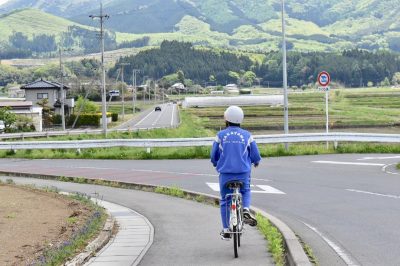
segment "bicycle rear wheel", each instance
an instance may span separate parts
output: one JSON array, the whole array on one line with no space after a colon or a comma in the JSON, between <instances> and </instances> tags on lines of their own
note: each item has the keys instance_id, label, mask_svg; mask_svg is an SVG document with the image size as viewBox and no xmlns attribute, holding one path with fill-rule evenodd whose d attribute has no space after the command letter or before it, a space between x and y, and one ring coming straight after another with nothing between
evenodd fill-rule
<instances>
[{"instance_id":1,"label":"bicycle rear wheel","mask_svg":"<svg viewBox=\"0 0 400 266\"><path fill-rule=\"evenodd\" d=\"M242 246L241 245L241 232L238 232L242 230L239 229L242 227L241 222L242 224L241 214L238 208L237 213L237 215L239 223L239 225L237 227L238 230L237 229L238 233L237 235L238 241L238 247Z\"/></svg>"},{"instance_id":2,"label":"bicycle rear wheel","mask_svg":"<svg viewBox=\"0 0 400 266\"><path fill-rule=\"evenodd\" d=\"M239 241L240 236L239 235L237 226L234 226L233 229L233 236L234 252L235 258L238 258L238 251L239 243L240 239Z\"/></svg>"}]
</instances>

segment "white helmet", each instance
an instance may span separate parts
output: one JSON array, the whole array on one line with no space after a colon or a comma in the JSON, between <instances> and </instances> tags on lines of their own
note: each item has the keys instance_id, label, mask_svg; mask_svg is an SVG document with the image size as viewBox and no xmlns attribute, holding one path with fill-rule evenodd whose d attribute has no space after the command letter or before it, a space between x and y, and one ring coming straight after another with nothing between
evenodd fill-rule
<instances>
[{"instance_id":1,"label":"white helmet","mask_svg":"<svg viewBox=\"0 0 400 266\"><path fill-rule=\"evenodd\" d=\"M225 120L231 123L237 124L241 124L243 122L244 118L244 113L242 109L240 107L236 106L231 106L225 111L224 116Z\"/></svg>"}]
</instances>

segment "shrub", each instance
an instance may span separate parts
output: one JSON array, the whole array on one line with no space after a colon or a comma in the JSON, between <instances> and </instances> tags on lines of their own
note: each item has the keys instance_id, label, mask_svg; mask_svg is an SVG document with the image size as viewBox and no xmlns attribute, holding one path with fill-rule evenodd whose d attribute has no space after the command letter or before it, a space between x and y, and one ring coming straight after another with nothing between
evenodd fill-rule
<instances>
[{"instance_id":1,"label":"shrub","mask_svg":"<svg viewBox=\"0 0 400 266\"><path fill-rule=\"evenodd\" d=\"M113 113L111 114L112 118L112 122L117 122L118 120L118 113Z\"/></svg>"},{"instance_id":2,"label":"shrub","mask_svg":"<svg viewBox=\"0 0 400 266\"><path fill-rule=\"evenodd\" d=\"M90 126L99 127L100 125L100 120L102 117L102 115L100 114L95 113L93 114L81 114L79 117L75 126L77 127L84 126ZM72 126L76 118L76 116L77 115L74 114L70 115L67 122L68 126Z\"/></svg>"}]
</instances>

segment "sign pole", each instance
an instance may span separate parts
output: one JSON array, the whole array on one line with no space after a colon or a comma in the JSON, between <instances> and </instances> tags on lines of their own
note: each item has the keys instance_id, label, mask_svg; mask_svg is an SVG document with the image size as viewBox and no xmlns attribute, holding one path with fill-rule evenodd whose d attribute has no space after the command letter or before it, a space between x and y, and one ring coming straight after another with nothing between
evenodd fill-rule
<instances>
[{"instance_id":1,"label":"sign pole","mask_svg":"<svg viewBox=\"0 0 400 266\"><path fill-rule=\"evenodd\" d=\"M329 90L326 90L326 132L328 135L329 131ZM326 145L327 143L327 149L329 149L329 143L327 140Z\"/></svg>"},{"instance_id":2,"label":"sign pole","mask_svg":"<svg viewBox=\"0 0 400 266\"><path fill-rule=\"evenodd\" d=\"M320 86L320 90L322 90L326 92L325 98L326 102L326 134L329 134L329 89L330 91L329 85L331 81L331 77L328 72L324 71L322 71L318 76L318 82L321 87ZM326 142L327 146L327 149L329 149L329 142Z\"/></svg>"}]
</instances>

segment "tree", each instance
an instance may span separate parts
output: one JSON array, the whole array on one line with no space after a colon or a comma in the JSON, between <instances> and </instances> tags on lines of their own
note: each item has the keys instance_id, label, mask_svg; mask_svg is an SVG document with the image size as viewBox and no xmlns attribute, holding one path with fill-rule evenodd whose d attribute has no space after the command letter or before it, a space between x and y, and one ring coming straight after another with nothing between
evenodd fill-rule
<instances>
[{"instance_id":1,"label":"tree","mask_svg":"<svg viewBox=\"0 0 400 266\"><path fill-rule=\"evenodd\" d=\"M185 76L183 71L181 70L180 69L177 73L178 79L182 84L186 84L184 83L185 81Z\"/></svg>"},{"instance_id":2,"label":"tree","mask_svg":"<svg viewBox=\"0 0 400 266\"><path fill-rule=\"evenodd\" d=\"M244 85L248 87L252 86L254 82L257 77L255 73L251 71L246 71L243 75L242 79L244 83Z\"/></svg>"},{"instance_id":3,"label":"tree","mask_svg":"<svg viewBox=\"0 0 400 266\"><path fill-rule=\"evenodd\" d=\"M0 120L4 121L5 126L5 130L8 131L12 125L16 122L17 118L16 114L15 114L10 111L12 109L9 107L2 107L4 108L0 108Z\"/></svg>"},{"instance_id":4,"label":"tree","mask_svg":"<svg viewBox=\"0 0 400 266\"><path fill-rule=\"evenodd\" d=\"M81 96L80 95L76 103L76 108L77 110L81 110L82 113L95 113L98 111L98 107L94 102L90 102L92 101L86 99L86 100ZM82 106L82 110L81 108Z\"/></svg>"},{"instance_id":5,"label":"tree","mask_svg":"<svg viewBox=\"0 0 400 266\"><path fill-rule=\"evenodd\" d=\"M48 99L42 99L42 100L37 103L37 104L43 108L42 110L42 114L43 126L46 127L51 127L49 126L53 125L53 119L55 115L48 105Z\"/></svg>"},{"instance_id":6,"label":"tree","mask_svg":"<svg viewBox=\"0 0 400 266\"><path fill-rule=\"evenodd\" d=\"M400 85L400 72L396 72L393 76L392 80L392 84L395 85Z\"/></svg>"},{"instance_id":7,"label":"tree","mask_svg":"<svg viewBox=\"0 0 400 266\"><path fill-rule=\"evenodd\" d=\"M390 82L388 77L384 77L386 78L381 82L381 86L386 87L390 86Z\"/></svg>"}]
</instances>

